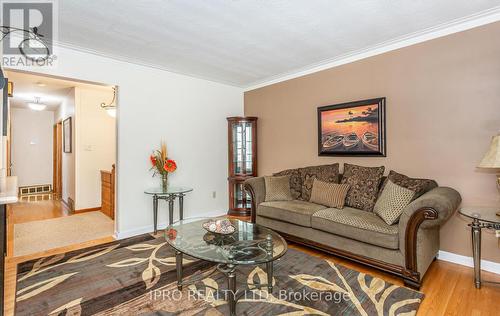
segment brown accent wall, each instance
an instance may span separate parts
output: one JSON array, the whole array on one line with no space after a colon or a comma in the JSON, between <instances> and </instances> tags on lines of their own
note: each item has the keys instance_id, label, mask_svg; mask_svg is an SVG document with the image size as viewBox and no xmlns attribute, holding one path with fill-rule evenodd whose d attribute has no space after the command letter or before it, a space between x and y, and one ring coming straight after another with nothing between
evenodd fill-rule
<instances>
[{"instance_id":1,"label":"brown accent wall","mask_svg":"<svg viewBox=\"0 0 500 316\"><path fill-rule=\"evenodd\" d=\"M454 34L359 61L250 91L245 93L245 115L259 117L258 143L259 159L259 174L263 175L287 168L338 162L346 162L369 166L386 165L386 175L390 169L412 176L433 178L441 185L456 188L463 196L463 205L496 205L500 208L500 195L495 185L495 175L475 168L489 146L490 138L500 131L500 40L500 22ZM387 97L387 158L317 157L317 107L321 106L383 96ZM471 256L470 234L467 225L468 221L456 215L441 229L441 250ZM483 259L500 262L500 250L493 232L484 232L483 237Z\"/></svg>"}]
</instances>

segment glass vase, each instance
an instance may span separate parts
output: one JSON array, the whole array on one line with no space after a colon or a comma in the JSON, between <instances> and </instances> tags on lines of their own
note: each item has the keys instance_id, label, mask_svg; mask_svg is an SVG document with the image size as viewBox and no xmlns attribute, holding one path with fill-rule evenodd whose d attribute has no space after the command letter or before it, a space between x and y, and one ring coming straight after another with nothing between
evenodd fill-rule
<instances>
[{"instance_id":1,"label":"glass vase","mask_svg":"<svg viewBox=\"0 0 500 316\"><path fill-rule=\"evenodd\" d=\"M162 191L165 192L167 191L168 185L168 173L165 173L161 175L161 181Z\"/></svg>"}]
</instances>

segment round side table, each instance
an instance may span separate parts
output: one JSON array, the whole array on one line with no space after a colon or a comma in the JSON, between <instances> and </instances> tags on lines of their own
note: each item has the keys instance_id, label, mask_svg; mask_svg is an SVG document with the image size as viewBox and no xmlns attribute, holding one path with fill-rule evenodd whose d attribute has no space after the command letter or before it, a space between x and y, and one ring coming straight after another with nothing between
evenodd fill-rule
<instances>
[{"instance_id":1,"label":"round side table","mask_svg":"<svg viewBox=\"0 0 500 316\"><path fill-rule=\"evenodd\" d=\"M193 191L193 188L187 187L180 187L172 186L164 190L160 187L147 189L143 192L148 195L152 195L153 201L153 208L154 230L154 234L158 233L157 232L158 212L158 201L163 200L168 201L168 209L169 221L168 225L172 225L173 221L174 203L175 199L179 199L179 217L182 221L183 217L183 199L186 193Z\"/></svg>"},{"instance_id":2,"label":"round side table","mask_svg":"<svg viewBox=\"0 0 500 316\"><path fill-rule=\"evenodd\" d=\"M471 229L473 253L474 273L474 277L475 287L479 289L481 286L481 233L482 228L500 230L500 216L496 215L498 209L490 207L464 207L459 210L460 214L473 220L472 223L468 224ZM495 281L490 283L496 283Z\"/></svg>"}]
</instances>

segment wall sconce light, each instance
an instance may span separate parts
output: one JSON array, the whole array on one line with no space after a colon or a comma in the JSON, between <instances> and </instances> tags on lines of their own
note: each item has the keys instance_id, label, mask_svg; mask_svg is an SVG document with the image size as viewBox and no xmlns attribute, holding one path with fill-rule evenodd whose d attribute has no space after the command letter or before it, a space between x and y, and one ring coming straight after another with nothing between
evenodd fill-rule
<instances>
[{"instance_id":1,"label":"wall sconce light","mask_svg":"<svg viewBox=\"0 0 500 316\"><path fill-rule=\"evenodd\" d=\"M110 103L108 104L104 103L106 102L101 103L101 108L102 108L106 111L108 115L115 118L116 116L116 102L115 104L116 96L116 87L112 87L113 93L113 97Z\"/></svg>"},{"instance_id":2,"label":"wall sconce light","mask_svg":"<svg viewBox=\"0 0 500 316\"><path fill-rule=\"evenodd\" d=\"M8 81L7 89L8 93L8 97L13 97L13 93L14 85L12 81Z\"/></svg>"}]
</instances>

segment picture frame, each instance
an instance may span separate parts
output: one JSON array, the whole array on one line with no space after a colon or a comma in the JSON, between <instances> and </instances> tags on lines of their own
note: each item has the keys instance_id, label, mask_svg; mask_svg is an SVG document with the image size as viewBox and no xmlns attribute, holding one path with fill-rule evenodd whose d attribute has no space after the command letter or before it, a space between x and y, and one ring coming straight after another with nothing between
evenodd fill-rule
<instances>
[{"instance_id":1,"label":"picture frame","mask_svg":"<svg viewBox=\"0 0 500 316\"><path fill-rule=\"evenodd\" d=\"M385 111L386 97L376 98L319 107L317 108L318 122L318 156L379 156L386 157L386 130Z\"/></svg>"},{"instance_id":2,"label":"picture frame","mask_svg":"<svg viewBox=\"0 0 500 316\"><path fill-rule=\"evenodd\" d=\"M63 122L63 152L66 153L71 153L72 151L72 117L67 117Z\"/></svg>"}]
</instances>

